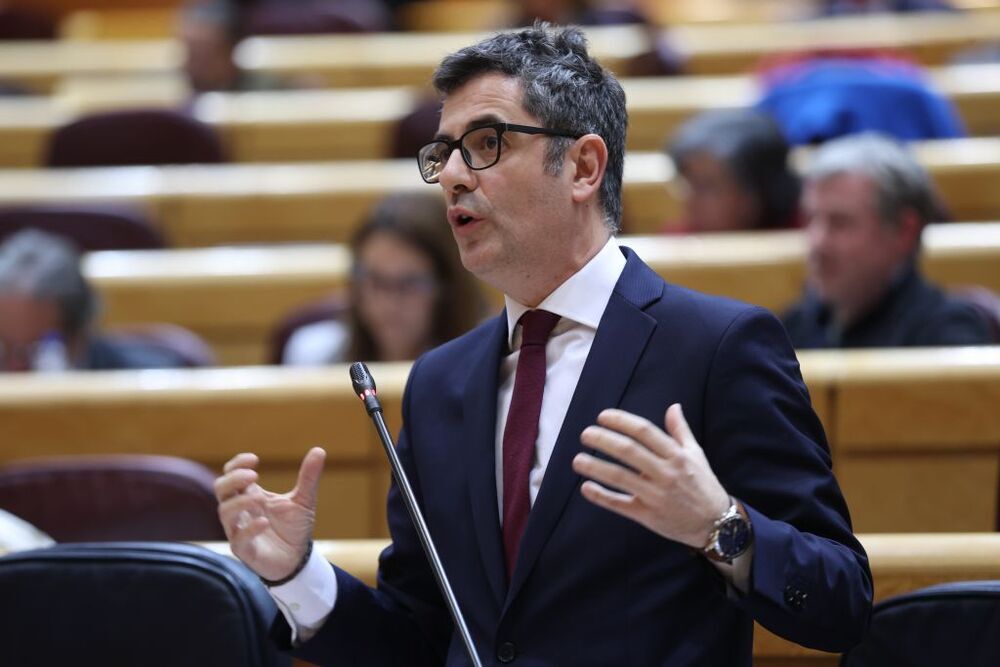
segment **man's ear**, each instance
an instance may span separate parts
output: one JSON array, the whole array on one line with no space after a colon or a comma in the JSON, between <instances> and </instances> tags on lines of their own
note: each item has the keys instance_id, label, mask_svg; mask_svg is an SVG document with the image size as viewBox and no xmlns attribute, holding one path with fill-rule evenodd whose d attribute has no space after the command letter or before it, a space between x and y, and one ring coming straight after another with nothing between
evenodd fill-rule
<instances>
[{"instance_id":1,"label":"man's ear","mask_svg":"<svg viewBox=\"0 0 1000 667\"><path fill-rule=\"evenodd\" d=\"M913 253L919 244L923 225L919 215L913 208L907 208L901 211L898 221L897 239L901 256L907 256Z\"/></svg>"},{"instance_id":2,"label":"man's ear","mask_svg":"<svg viewBox=\"0 0 1000 667\"><path fill-rule=\"evenodd\" d=\"M598 134L587 134L577 140L567 153L567 161L572 165L572 189L574 202L583 202L595 197L599 191L607 165L608 157L608 151L605 142Z\"/></svg>"}]
</instances>

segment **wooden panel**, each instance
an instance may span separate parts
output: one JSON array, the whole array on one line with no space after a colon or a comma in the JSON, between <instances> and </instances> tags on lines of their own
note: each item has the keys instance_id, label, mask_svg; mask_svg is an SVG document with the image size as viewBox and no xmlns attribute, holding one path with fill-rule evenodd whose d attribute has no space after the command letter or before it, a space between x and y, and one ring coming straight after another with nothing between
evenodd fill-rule
<instances>
[{"instance_id":1,"label":"wooden panel","mask_svg":"<svg viewBox=\"0 0 1000 667\"><path fill-rule=\"evenodd\" d=\"M926 65L944 64L959 50L994 40L1000 25L1000 11L984 10L971 15L919 14L836 18L783 24L679 25L669 31L668 38L686 58L686 65L691 74L728 74L748 71L764 56L805 50L839 48L897 48ZM425 33L408 35L313 37L257 37L243 41L236 53L242 68L274 75L307 73L321 77L329 85L425 85L442 56L477 41L483 33ZM612 70L620 70L623 62L648 48L648 36L637 26L588 27L587 32L593 54Z\"/></svg>"},{"instance_id":2,"label":"wooden panel","mask_svg":"<svg viewBox=\"0 0 1000 667\"><path fill-rule=\"evenodd\" d=\"M403 190L427 191L411 159L283 165L220 165L0 171L0 206L39 202L56 203L115 201L133 203L157 212L155 218L171 244L179 247L284 241L346 241L365 211L387 193ZM919 143L918 156L934 178L957 220L990 220L1000 218L1000 188L991 187L1000 174L1000 139L983 138ZM625 232L630 233L657 233L679 215L680 203L670 195L666 186L674 175L673 166L664 154L631 152L626 158L623 195Z\"/></svg>"},{"instance_id":3,"label":"wooden panel","mask_svg":"<svg viewBox=\"0 0 1000 667\"><path fill-rule=\"evenodd\" d=\"M192 105L192 114L217 128L233 161L258 162L381 158L387 156L394 125L413 108L421 93L419 88L394 87L322 90L290 90L203 94ZM0 166L32 167L41 164L42 147L55 128L81 113L112 108L143 106L173 107L181 104L191 96L186 83L178 74L165 73L160 75L80 75L62 78L51 97L0 100L0 134L8 140L0 145ZM757 79L750 76L688 77L623 79L629 111L628 151L658 151L684 120L706 110L752 106L760 95ZM987 136L1000 132L1000 64L974 64L942 67L931 71L930 78L937 89L955 103L971 134Z\"/></svg>"},{"instance_id":4,"label":"wooden panel","mask_svg":"<svg viewBox=\"0 0 1000 667\"><path fill-rule=\"evenodd\" d=\"M346 283L349 261L347 248L338 245L267 248L219 248L161 251L92 253L84 259L84 273L97 286L104 302L104 326L154 321L174 322L196 331L212 344L224 365L260 363L266 359L265 348L268 335L281 317L300 305L334 291ZM779 311L799 296L804 274L804 240L798 231L697 236L620 237L620 242L632 248L666 280L700 290L739 299ZM1000 223L931 225L925 232L924 267L932 278L947 286L982 284L1000 293Z\"/></svg>"},{"instance_id":5,"label":"wooden panel","mask_svg":"<svg viewBox=\"0 0 1000 667\"><path fill-rule=\"evenodd\" d=\"M915 452L896 451L891 453L850 456L841 455L837 464L836 473L849 507L864 510L854 513L854 530L861 532L926 532L930 530L962 532L985 532L995 529L998 498L997 482L1000 477L1000 439L992 452L965 452L946 447L934 452ZM948 503L942 503L939 494L927 490L948 489Z\"/></svg>"}]
</instances>

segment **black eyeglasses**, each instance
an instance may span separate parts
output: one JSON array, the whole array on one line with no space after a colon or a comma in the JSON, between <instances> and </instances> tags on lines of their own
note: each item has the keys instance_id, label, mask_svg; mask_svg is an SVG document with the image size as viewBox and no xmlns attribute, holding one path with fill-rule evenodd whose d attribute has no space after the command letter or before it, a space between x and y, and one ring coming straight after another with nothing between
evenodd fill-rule
<instances>
[{"instance_id":1,"label":"black eyeglasses","mask_svg":"<svg viewBox=\"0 0 1000 667\"><path fill-rule=\"evenodd\" d=\"M543 128L499 122L477 127L467 131L456 140L435 140L425 145L419 150L417 158L421 175L424 181L431 184L437 183L441 173L453 150L459 148L464 161L469 168L475 170L483 170L495 165L501 157L501 137L506 132L515 132L527 134L538 134L579 139L584 134L550 128Z\"/></svg>"}]
</instances>

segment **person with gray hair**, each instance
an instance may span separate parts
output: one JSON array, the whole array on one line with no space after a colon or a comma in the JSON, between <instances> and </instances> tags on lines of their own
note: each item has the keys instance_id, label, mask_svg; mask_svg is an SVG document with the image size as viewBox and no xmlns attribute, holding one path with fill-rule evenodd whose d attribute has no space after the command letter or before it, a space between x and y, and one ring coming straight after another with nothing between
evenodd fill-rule
<instances>
[{"instance_id":1,"label":"person with gray hair","mask_svg":"<svg viewBox=\"0 0 1000 667\"><path fill-rule=\"evenodd\" d=\"M938 209L929 175L898 142L878 134L866 133L831 141L819 148L808 167L802 205L808 246L806 287L802 299L788 310L782 319L796 348L832 348L962 345L988 344L993 341L989 325L972 306L949 296L923 278L918 263L923 226L937 219Z\"/></svg>"},{"instance_id":2,"label":"person with gray hair","mask_svg":"<svg viewBox=\"0 0 1000 667\"><path fill-rule=\"evenodd\" d=\"M79 254L74 245L62 237L34 229L28 228L8 237L0 247L0 370L15 372L43 370L147 368L181 366L184 362L167 351L134 341L114 340L96 334L92 329L99 307L99 300L81 271Z\"/></svg>"},{"instance_id":3,"label":"person with gray hair","mask_svg":"<svg viewBox=\"0 0 1000 667\"><path fill-rule=\"evenodd\" d=\"M768 311L669 285L612 235L620 223L626 116L623 88L589 55L580 29L536 26L497 35L444 58L433 79L444 100L437 136L417 154L421 177L441 189L463 266L504 294L505 310L472 331L427 352L413 364L402 401L403 425L396 447L471 633L472 649L486 665L751 665L754 619L790 640L828 651L844 651L862 637L871 607L871 575L833 475L825 440L782 326ZM452 666L470 664L397 487L390 488L387 513L392 542L380 557L377 589L326 562L312 547L316 498L325 452L315 447L304 456L295 490L280 495L259 486L256 454L240 453L229 460L215 486L221 520L234 554L263 579L281 610L274 629L299 657L318 664Z\"/></svg>"}]
</instances>

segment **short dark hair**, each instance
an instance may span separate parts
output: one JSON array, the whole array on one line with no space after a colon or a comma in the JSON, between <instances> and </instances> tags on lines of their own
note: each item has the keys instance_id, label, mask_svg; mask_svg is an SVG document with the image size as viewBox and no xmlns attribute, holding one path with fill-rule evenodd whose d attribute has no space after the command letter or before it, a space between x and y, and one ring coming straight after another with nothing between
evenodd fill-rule
<instances>
[{"instance_id":1,"label":"short dark hair","mask_svg":"<svg viewBox=\"0 0 1000 667\"><path fill-rule=\"evenodd\" d=\"M772 118L754 109L708 111L683 123L665 149L678 168L682 171L684 159L696 153L707 153L724 163L739 184L754 195L759 203L759 216L753 228L779 228L792 226L796 220L801 190L801 181L788 164L789 146L780 128Z\"/></svg>"},{"instance_id":2,"label":"short dark hair","mask_svg":"<svg viewBox=\"0 0 1000 667\"><path fill-rule=\"evenodd\" d=\"M532 27L498 34L446 57L435 72L433 82L436 89L445 96L461 87L475 77L494 72L517 78L521 84L524 108L545 126L582 134L595 133L604 140L608 150L608 161L599 196L604 208L606 224L616 233L620 228L622 212L621 195L627 122L624 90L617 80L588 54L586 38L581 30L575 27L557 28L543 22L537 22ZM572 139L552 137L545 165L551 173L559 169Z\"/></svg>"},{"instance_id":3,"label":"short dark hair","mask_svg":"<svg viewBox=\"0 0 1000 667\"><path fill-rule=\"evenodd\" d=\"M78 249L64 237L31 228L27 228L11 236L0 245L0 292L17 294L39 300L53 301L58 305L62 333L68 336L74 336L87 330L97 313L99 303L96 295L82 274Z\"/></svg>"}]
</instances>

